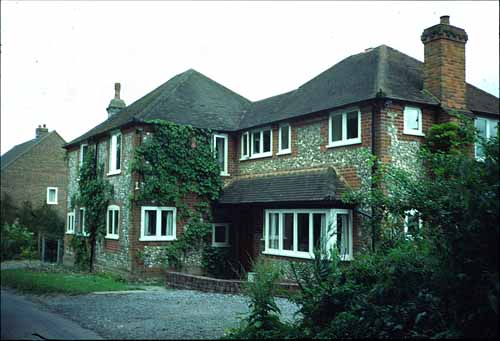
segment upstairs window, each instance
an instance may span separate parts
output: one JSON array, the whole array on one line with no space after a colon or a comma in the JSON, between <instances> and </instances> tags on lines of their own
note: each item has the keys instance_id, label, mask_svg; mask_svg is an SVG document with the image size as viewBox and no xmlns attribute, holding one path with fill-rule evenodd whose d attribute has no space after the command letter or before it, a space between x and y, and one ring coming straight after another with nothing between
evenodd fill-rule
<instances>
[{"instance_id":1,"label":"upstairs window","mask_svg":"<svg viewBox=\"0 0 500 341\"><path fill-rule=\"evenodd\" d=\"M226 247L230 245L229 240L229 224L225 223L215 223L214 225L213 223L212 238L212 246L217 247Z\"/></svg>"},{"instance_id":2,"label":"upstairs window","mask_svg":"<svg viewBox=\"0 0 500 341\"><path fill-rule=\"evenodd\" d=\"M176 239L176 207L163 207L143 206L141 209L141 234L140 241L172 241Z\"/></svg>"},{"instance_id":3,"label":"upstairs window","mask_svg":"<svg viewBox=\"0 0 500 341\"><path fill-rule=\"evenodd\" d=\"M119 229L118 230L119 224L119 216L120 210L119 206L115 205L109 205L107 211L106 231L106 235L105 238L110 239L118 239L119 237L118 233Z\"/></svg>"},{"instance_id":4,"label":"upstairs window","mask_svg":"<svg viewBox=\"0 0 500 341\"><path fill-rule=\"evenodd\" d=\"M333 147L361 143L361 114L359 110L354 110L354 111L331 113L329 119L329 142L328 147Z\"/></svg>"},{"instance_id":5,"label":"upstairs window","mask_svg":"<svg viewBox=\"0 0 500 341\"><path fill-rule=\"evenodd\" d=\"M250 153L249 152L249 134L250 133L246 132L241 135L241 155L240 159L244 159L243 160L248 158Z\"/></svg>"},{"instance_id":6,"label":"upstairs window","mask_svg":"<svg viewBox=\"0 0 500 341\"><path fill-rule=\"evenodd\" d=\"M47 204L52 205L57 205L58 203L58 188L56 187L48 187L47 190Z\"/></svg>"},{"instance_id":7,"label":"upstairs window","mask_svg":"<svg viewBox=\"0 0 500 341\"><path fill-rule=\"evenodd\" d=\"M229 175L228 172L228 134L215 134L213 144L214 142L214 154L221 171L220 175L225 176Z\"/></svg>"},{"instance_id":8,"label":"upstairs window","mask_svg":"<svg viewBox=\"0 0 500 341\"><path fill-rule=\"evenodd\" d=\"M109 171L108 175L119 174L121 170L121 144L122 136L119 132L112 135L110 139L109 164Z\"/></svg>"},{"instance_id":9,"label":"upstairs window","mask_svg":"<svg viewBox=\"0 0 500 341\"><path fill-rule=\"evenodd\" d=\"M413 238L417 236L422 228L422 223L421 214L416 210L414 209L410 209L412 210L405 211L404 230L405 235L409 238Z\"/></svg>"},{"instance_id":10,"label":"upstairs window","mask_svg":"<svg viewBox=\"0 0 500 341\"><path fill-rule=\"evenodd\" d=\"M264 129L252 131L251 134L251 154L250 158L257 158L269 156L272 156L272 128L265 128Z\"/></svg>"},{"instance_id":11,"label":"upstairs window","mask_svg":"<svg viewBox=\"0 0 500 341\"><path fill-rule=\"evenodd\" d=\"M420 136L424 136L422 128L422 112L420 108L414 107L410 107L406 106L404 110L404 128L403 133L406 134Z\"/></svg>"},{"instance_id":12,"label":"upstairs window","mask_svg":"<svg viewBox=\"0 0 500 341\"><path fill-rule=\"evenodd\" d=\"M66 233L69 234L74 234L75 230L75 213L74 211L67 214L67 222Z\"/></svg>"},{"instance_id":13,"label":"upstairs window","mask_svg":"<svg viewBox=\"0 0 500 341\"><path fill-rule=\"evenodd\" d=\"M487 140L490 138L497 136L498 130L498 121L493 119L479 117L475 119L475 127L477 130L479 138L483 140ZM475 157L480 160L484 158L484 151L480 143L480 141L476 141L475 146Z\"/></svg>"},{"instance_id":14,"label":"upstairs window","mask_svg":"<svg viewBox=\"0 0 500 341\"><path fill-rule=\"evenodd\" d=\"M83 163L88 152L88 144L82 144L80 147L80 157L79 164L81 167Z\"/></svg>"},{"instance_id":15,"label":"upstairs window","mask_svg":"<svg viewBox=\"0 0 500 341\"><path fill-rule=\"evenodd\" d=\"M290 124L281 124L279 128L279 149L278 154L286 154L291 153L291 128Z\"/></svg>"}]
</instances>

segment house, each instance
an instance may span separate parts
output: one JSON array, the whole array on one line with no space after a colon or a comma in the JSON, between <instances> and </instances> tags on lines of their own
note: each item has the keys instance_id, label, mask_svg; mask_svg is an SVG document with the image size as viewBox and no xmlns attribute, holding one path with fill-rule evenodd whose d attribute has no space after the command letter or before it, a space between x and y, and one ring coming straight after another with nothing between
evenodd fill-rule
<instances>
[{"instance_id":1,"label":"house","mask_svg":"<svg viewBox=\"0 0 500 341\"><path fill-rule=\"evenodd\" d=\"M31 202L33 208L46 204L55 209L63 220L66 214L67 165L64 159L66 152L63 146L67 142L54 130L50 132L45 125L36 127L35 138L15 146L1 157L1 195L3 201L6 195L10 197L14 206L20 208L25 201ZM47 251L52 250L57 253L57 248L52 241L50 246L47 245Z\"/></svg>"},{"instance_id":2,"label":"house","mask_svg":"<svg viewBox=\"0 0 500 341\"><path fill-rule=\"evenodd\" d=\"M147 132L146 120L159 119L213 130L213 144L225 185L220 198L213 206L213 246L229 247L245 268L249 269L251 261L261 256L284 262L310 258L315 242L329 230L333 235L327 244L338 246L342 259L349 260L366 247L370 237L360 227L360 213L356 208L343 204L339 198L348 187L370 191L372 170L369 161L372 153L381 160L415 172L420 170L415 156L431 124L454 120L453 113L459 112L475 119L476 125L485 137L495 134L499 116L499 99L465 82L465 48L468 37L464 30L451 25L448 16L442 16L440 23L424 30L421 38L426 53L423 63L390 47L383 45L346 58L295 90L256 102L248 100L194 70L189 70L174 77L127 107L120 98L118 85L104 122L67 144L69 168L68 198L78 190L77 178L78 168L88 144L97 144L98 159L105 164L107 178L114 186L114 197L109 207L108 234L97 251L97 265L135 273L157 269L160 264L154 260L157 251L183 233L184 222L175 218L176 207L139 206L129 199L139 180L130 167L135 150ZM165 210L165 217L173 217L173 228L168 232L157 229L153 236L145 230L147 216L153 215L158 224ZM67 242L83 220L84 212L83 208L68 213Z\"/></svg>"}]
</instances>

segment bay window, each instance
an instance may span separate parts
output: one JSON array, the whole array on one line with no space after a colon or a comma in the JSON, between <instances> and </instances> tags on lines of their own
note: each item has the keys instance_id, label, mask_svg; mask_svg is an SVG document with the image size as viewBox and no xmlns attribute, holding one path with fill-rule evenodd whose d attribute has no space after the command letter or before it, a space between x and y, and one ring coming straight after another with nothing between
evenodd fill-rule
<instances>
[{"instance_id":1,"label":"bay window","mask_svg":"<svg viewBox=\"0 0 500 341\"><path fill-rule=\"evenodd\" d=\"M352 259L352 211L345 209L280 209L276 210L265 210L265 217L264 231L265 239L265 249L264 254L302 258L310 259L314 257L314 249L322 247L328 254L332 248L335 248L343 260L348 260Z\"/></svg>"}]
</instances>

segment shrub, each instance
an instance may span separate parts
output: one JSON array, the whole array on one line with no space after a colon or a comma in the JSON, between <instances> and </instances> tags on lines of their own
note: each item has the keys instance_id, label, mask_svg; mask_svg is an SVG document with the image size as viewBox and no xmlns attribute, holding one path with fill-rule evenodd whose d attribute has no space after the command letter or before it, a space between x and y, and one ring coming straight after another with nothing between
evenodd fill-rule
<instances>
[{"instance_id":1,"label":"shrub","mask_svg":"<svg viewBox=\"0 0 500 341\"><path fill-rule=\"evenodd\" d=\"M24 256L30 256L35 244L33 240L33 234L25 227L17 223L9 224L6 223L1 226L1 261L13 259L20 256L24 252Z\"/></svg>"}]
</instances>

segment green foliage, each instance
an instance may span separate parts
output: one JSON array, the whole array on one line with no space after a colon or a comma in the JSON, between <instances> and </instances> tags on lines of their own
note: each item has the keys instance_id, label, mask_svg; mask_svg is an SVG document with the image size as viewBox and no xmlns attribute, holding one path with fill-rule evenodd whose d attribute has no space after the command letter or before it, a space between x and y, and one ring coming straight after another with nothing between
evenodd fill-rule
<instances>
[{"instance_id":1,"label":"green foliage","mask_svg":"<svg viewBox=\"0 0 500 341\"><path fill-rule=\"evenodd\" d=\"M191 250L203 250L211 230L211 225L203 221L210 221L210 203L218 198L222 185L219 166L213 156L210 131L159 120L150 121L153 131L136 150L135 157L132 166L132 170L138 173L143 182L134 200L160 206L173 206L177 208L178 218L187 222L183 234L165 248L167 264L178 269L182 268L185 258ZM198 202L192 206L185 204L194 194Z\"/></svg>"},{"instance_id":2,"label":"green foliage","mask_svg":"<svg viewBox=\"0 0 500 341\"><path fill-rule=\"evenodd\" d=\"M244 288L244 292L249 296L250 300L249 307L251 312L249 316L242 320L242 325L237 329L231 330L226 337L232 339L258 339L283 338L293 332L288 325L280 321L279 317L280 311L276 303L274 298L279 292L277 283L282 274L279 268L273 263L260 260L254 266L255 276L253 282L248 282Z\"/></svg>"},{"instance_id":3,"label":"green foliage","mask_svg":"<svg viewBox=\"0 0 500 341\"><path fill-rule=\"evenodd\" d=\"M463 152L467 148L474 143L474 131L472 123L473 121L462 116L458 123L456 122L449 122L440 124L436 124L431 127L427 133L424 147L432 153L450 153L454 154Z\"/></svg>"},{"instance_id":4,"label":"green foliage","mask_svg":"<svg viewBox=\"0 0 500 341\"><path fill-rule=\"evenodd\" d=\"M18 290L40 294L52 293L75 294L83 294L101 291L108 291L129 290L132 288L123 282L112 278L108 276L92 275L76 273L65 273L38 271L26 269L1 270L2 285L14 288Z\"/></svg>"},{"instance_id":5,"label":"green foliage","mask_svg":"<svg viewBox=\"0 0 500 341\"><path fill-rule=\"evenodd\" d=\"M206 270L207 274L213 277L220 278L231 278L235 277L236 266L237 266L235 261L232 256L231 248L221 247L213 247L209 244L205 244L203 249L202 258L202 267Z\"/></svg>"},{"instance_id":6,"label":"green foliage","mask_svg":"<svg viewBox=\"0 0 500 341\"><path fill-rule=\"evenodd\" d=\"M75 255L74 264L76 268L82 270L89 269L90 265L90 246L88 242L88 238L80 235L74 235L70 242L70 246L73 251Z\"/></svg>"},{"instance_id":7,"label":"green foliage","mask_svg":"<svg viewBox=\"0 0 500 341\"><path fill-rule=\"evenodd\" d=\"M18 209L14 204L11 196L5 192L4 192L1 199L0 206L0 225L6 224L4 223L10 224L14 223L16 217L17 209Z\"/></svg>"},{"instance_id":8,"label":"green foliage","mask_svg":"<svg viewBox=\"0 0 500 341\"><path fill-rule=\"evenodd\" d=\"M102 238L105 234L106 222L106 212L109 200L111 199L113 191L111 184L104 178L104 165L97 162L95 152L96 145L89 147L88 151L85 156L83 163L79 170L79 191L77 195L72 198L72 205L76 205L80 207L85 207L85 219L88 236L88 238L84 238L76 236L73 239L74 249L76 253L76 258L75 262L80 266L88 265L89 271L93 271L93 262L96 242L98 238Z\"/></svg>"},{"instance_id":9,"label":"green foliage","mask_svg":"<svg viewBox=\"0 0 500 341\"><path fill-rule=\"evenodd\" d=\"M37 246L33 238L33 234L25 227L15 222L11 224L5 223L1 225L1 235L0 239L1 247L1 261L13 259L20 256L27 257L31 257L33 248Z\"/></svg>"}]
</instances>

